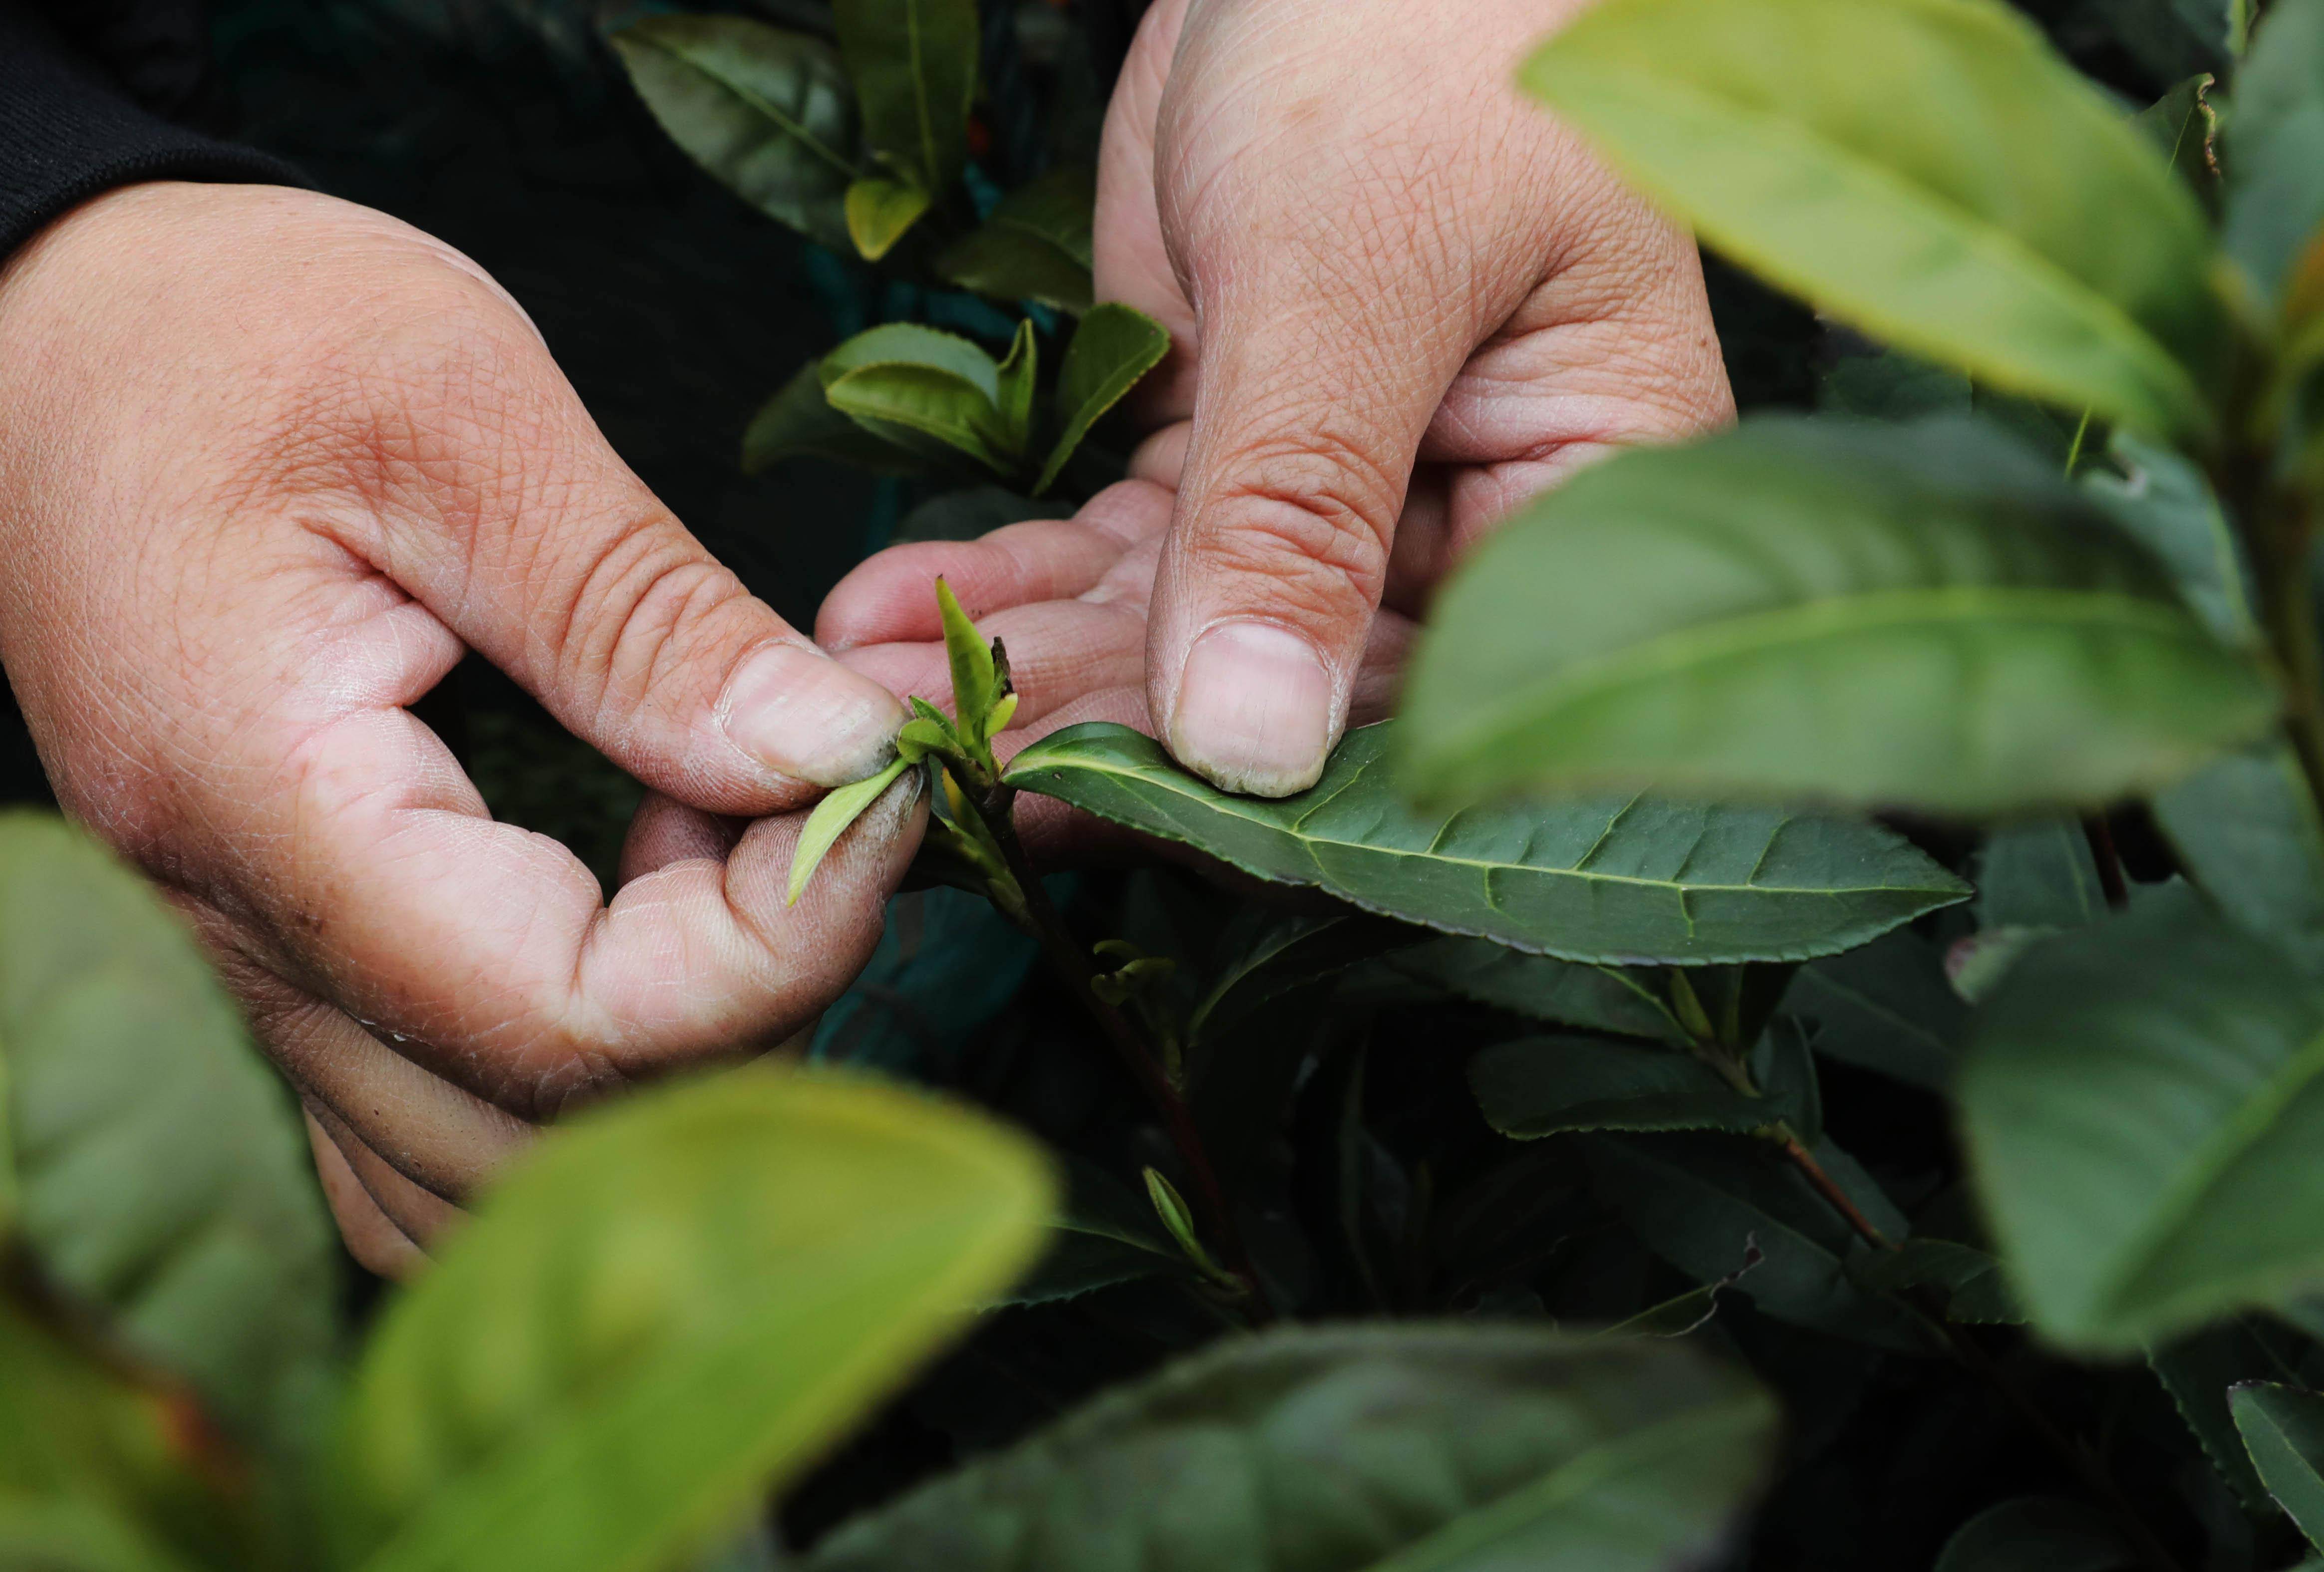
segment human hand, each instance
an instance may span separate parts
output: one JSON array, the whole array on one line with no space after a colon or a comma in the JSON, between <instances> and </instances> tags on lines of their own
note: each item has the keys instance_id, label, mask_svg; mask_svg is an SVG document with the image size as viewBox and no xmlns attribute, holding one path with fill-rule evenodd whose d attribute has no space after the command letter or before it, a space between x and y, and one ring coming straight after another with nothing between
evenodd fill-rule
<instances>
[{"instance_id":1,"label":"human hand","mask_svg":"<svg viewBox=\"0 0 2324 1572\"><path fill-rule=\"evenodd\" d=\"M1145 309L1172 329L1174 354L1141 395L1155 433L1132 471L1172 495L1107 493L1071 523L1016 526L978 543L899 547L861 566L825 602L817 636L899 690L940 658L927 580L942 571L982 628L1007 638L1026 695L1019 724L1105 717L1152 730L1185 764L1228 788L1279 796L1312 785L1345 723L1386 712L1397 661L1431 590L1468 547L1523 501L1614 447L1683 437L1731 419L1732 407L1693 248L1512 85L1517 61L1580 1L1545 7L1535 0L1161 0L1148 15L1108 114L1096 215L1096 294Z\"/></svg>"},{"instance_id":2,"label":"human hand","mask_svg":"<svg viewBox=\"0 0 2324 1572\"><path fill-rule=\"evenodd\" d=\"M62 805L153 874L189 915L314 1122L327 1190L360 1257L398 1270L487 1166L567 1103L623 1080L781 1041L848 985L879 936L882 903L916 847L925 811L902 783L839 844L798 906L784 907L785 877L801 816L776 817L883 761L902 712L884 689L826 659L713 560L609 449L521 311L465 258L383 215L290 189L155 183L107 194L53 224L0 273L0 655ZM572 730L657 792L633 830L611 906L577 858L549 839L495 822L447 748L406 710L458 661L466 646L503 668Z\"/></svg>"}]
</instances>

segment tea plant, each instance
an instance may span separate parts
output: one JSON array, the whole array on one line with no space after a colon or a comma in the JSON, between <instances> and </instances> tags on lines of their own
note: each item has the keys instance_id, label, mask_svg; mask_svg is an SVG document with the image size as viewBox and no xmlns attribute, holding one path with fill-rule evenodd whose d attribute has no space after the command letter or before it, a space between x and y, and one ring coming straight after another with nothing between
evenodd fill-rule
<instances>
[{"instance_id":1,"label":"tea plant","mask_svg":"<svg viewBox=\"0 0 2324 1572\"><path fill-rule=\"evenodd\" d=\"M746 469L799 456L826 457L895 473L996 480L1039 497L1056 485L1099 419L1167 352L1167 334L1125 305L1091 303L1093 166L1065 165L998 199L978 222L968 172L981 27L975 0L842 0L831 9L836 43L742 17L709 14L649 17L610 34L636 88L671 137L713 175L774 219L912 280L953 286L1043 311L1021 322L1001 360L962 336L919 323L895 322L859 334L796 375L754 418L742 443ZM1040 336L1058 312L1081 319L1065 343L1048 409L1037 415Z\"/></svg>"}]
</instances>

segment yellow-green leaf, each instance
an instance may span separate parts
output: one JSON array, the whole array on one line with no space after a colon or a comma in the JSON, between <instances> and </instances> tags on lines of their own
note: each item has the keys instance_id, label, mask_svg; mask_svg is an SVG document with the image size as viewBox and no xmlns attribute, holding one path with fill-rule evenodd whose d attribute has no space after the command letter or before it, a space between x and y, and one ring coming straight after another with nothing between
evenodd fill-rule
<instances>
[{"instance_id":1,"label":"yellow-green leaf","mask_svg":"<svg viewBox=\"0 0 2324 1572\"><path fill-rule=\"evenodd\" d=\"M2201 438L2215 426L2210 393L2227 344L2209 229L2194 197L2149 141L2001 0L1606 0L1544 47L1525 68L1524 82L1709 243L1853 326L2007 389L2181 437Z\"/></svg>"},{"instance_id":2,"label":"yellow-green leaf","mask_svg":"<svg viewBox=\"0 0 2324 1572\"><path fill-rule=\"evenodd\" d=\"M669 1567L732 1527L764 1494L806 1468L1029 1262L1055 1200L1046 1161L1029 1143L971 1113L868 1080L754 1068L629 1100L549 1135L501 1181L430 1271L391 1307L358 1372L335 1478L344 1559L374 1572L617 1572Z\"/></svg>"},{"instance_id":3,"label":"yellow-green leaf","mask_svg":"<svg viewBox=\"0 0 2324 1572\"><path fill-rule=\"evenodd\" d=\"M844 209L849 234L860 254L869 261L879 262L928 209L931 195L922 187L878 176L866 176L853 180L845 192Z\"/></svg>"},{"instance_id":4,"label":"yellow-green leaf","mask_svg":"<svg viewBox=\"0 0 2324 1572\"><path fill-rule=\"evenodd\" d=\"M788 890L787 904L796 904L813 873L837 840L910 766L910 762L899 757L872 777L830 791L811 813L796 846Z\"/></svg>"}]
</instances>

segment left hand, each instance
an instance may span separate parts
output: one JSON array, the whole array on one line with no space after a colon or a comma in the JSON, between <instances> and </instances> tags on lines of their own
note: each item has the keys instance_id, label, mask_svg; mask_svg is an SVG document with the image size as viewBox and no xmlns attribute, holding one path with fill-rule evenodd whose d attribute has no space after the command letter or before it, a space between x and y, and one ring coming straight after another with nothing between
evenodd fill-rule
<instances>
[{"instance_id":1,"label":"left hand","mask_svg":"<svg viewBox=\"0 0 2324 1572\"><path fill-rule=\"evenodd\" d=\"M1024 694L1017 722L1027 737L1079 720L1108 718L1152 731L1186 765L1229 789L1280 796L1312 785L1344 725L1386 713L1403 651L1430 592L1468 547L1517 505L1591 460L1626 445L1681 438L1729 421L1734 411L1692 244L1621 184L1511 79L1526 50L1583 0L1161 0L1148 15L1111 106L1102 154L1095 234L1097 297L1133 304L1170 327L1174 353L1139 396L1155 430L1133 462L1133 480L1094 499L1074 520L1013 526L976 542L905 546L874 556L834 591L817 621L817 640L899 692L946 693L929 580L944 573L984 631L1007 638Z\"/></svg>"}]
</instances>

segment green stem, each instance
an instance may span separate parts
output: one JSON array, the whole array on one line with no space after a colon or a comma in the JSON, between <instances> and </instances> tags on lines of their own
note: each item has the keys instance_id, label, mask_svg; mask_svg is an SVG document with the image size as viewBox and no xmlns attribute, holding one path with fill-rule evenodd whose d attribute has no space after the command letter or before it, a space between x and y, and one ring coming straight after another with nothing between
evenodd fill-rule
<instances>
[{"instance_id":1,"label":"green stem","mask_svg":"<svg viewBox=\"0 0 2324 1572\"><path fill-rule=\"evenodd\" d=\"M1019 920L1042 948L1046 959L1091 1016L1159 1117L1185 1168L1197 1203L1220 1246L1227 1269L1241 1282L1261 1323L1273 1319L1274 1313L1185 1099L1164 1070L1161 1060L1122 1012L1099 996L1093 984L1100 972L1089 951L1073 937L1023 850L1010 814L1015 791L994 781L982 794L972 808L982 817L1022 896L1023 914Z\"/></svg>"},{"instance_id":2,"label":"green stem","mask_svg":"<svg viewBox=\"0 0 2324 1572\"><path fill-rule=\"evenodd\" d=\"M2103 894L2110 910L2125 910L2128 901L2126 879L2110 824L2102 812L2083 815L2082 824L2098 876Z\"/></svg>"}]
</instances>

